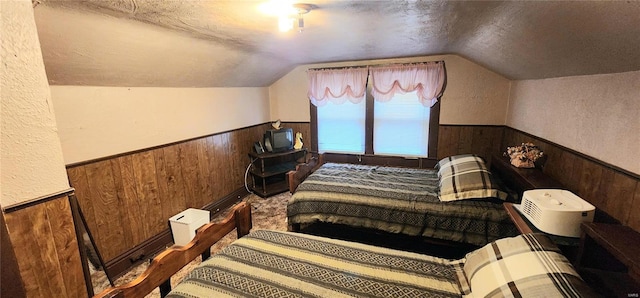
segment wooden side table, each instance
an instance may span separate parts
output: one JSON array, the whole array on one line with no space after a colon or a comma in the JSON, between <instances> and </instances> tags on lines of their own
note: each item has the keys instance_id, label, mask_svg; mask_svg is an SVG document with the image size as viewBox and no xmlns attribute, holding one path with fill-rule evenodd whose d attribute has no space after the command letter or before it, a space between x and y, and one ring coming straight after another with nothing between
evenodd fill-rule
<instances>
[{"instance_id":1,"label":"wooden side table","mask_svg":"<svg viewBox=\"0 0 640 298\"><path fill-rule=\"evenodd\" d=\"M510 164L508 157L496 154L492 156L491 165L490 165L492 173L496 173L507 185L509 187L516 192L518 196L518 201L522 196L523 192L527 190L540 188L559 189L563 188L562 184L543 173L540 169L532 168L518 168Z\"/></svg>"},{"instance_id":2,"label":"wooden side table","mask_svg":"<svg viewBox=\"0 0 640 298\"><path fill-rule=\"evenodd\" d=\"M606 296L627 297L639 297L640 293L640 233L626 226L616 224L598 223L583 223L581 227L583 232L575 265L582 277L600 293Z\"/></svg>"}]
</instances>

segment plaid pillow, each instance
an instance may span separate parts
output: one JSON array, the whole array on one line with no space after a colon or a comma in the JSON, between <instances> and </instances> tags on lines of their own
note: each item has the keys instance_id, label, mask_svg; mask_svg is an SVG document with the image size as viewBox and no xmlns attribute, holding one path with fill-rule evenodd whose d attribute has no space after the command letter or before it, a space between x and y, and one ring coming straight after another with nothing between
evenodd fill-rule
<instances>
[{"instance_id":1,"label":"plaid pillow","mask_svg":"<svg viewBox=\"0 0 640 298\"><path fill-rule=\"evenodd\" d=\"M485 164L484 160L479 156L478 155L470 154L463 154L461 155L456 155L447 157L442 159L435 165L435 169L439 170L440 169L449 167L452 165L454 165L467 162L475 162L483 164Z\"/></svg>"},{"instance_id":2,"label":"plaid pillow","mask_svg":"<svg viewBox=\"0 0 640 298\"><path fill-rule=\"evenodd\" d=\"M483 162L472 161L468 162L454 163L449 163L438 171L438 175L441 179L450 177L451 176L480 171L489 172L486 166Z\"/></svg>"},{"instance_id":3,"label":"plaid pillow","mask_svg":"<svg viewBox=\"0 0 640 298\"><path fill-rule=\"evenodd\" d=\"M507 200L508 194L500 189L497 183L487 168L482 158L475 155L459 155L440 160L438 173L439 179L439 199L444 202L468 199L476 199L497 198L503 200Z\"/></svg>"},{"instance_id":4,"label":"plaid pillow","mask_svg":"<svg viewBox=\"0 0 640 298\"><path fill-rule=\"evenodd\" d=\"M477 171L448 176L440 179L439 186L439 197L440 201L445 202L469 199L496 199L505 200L508 198L508 194L497 187L497 184L489 172L485 170L477 170Z\"/></svg>"},{"instance_id":5,"label":"plaid pillow","mask_svg":"<svg viewBox=\"0 0 640 298\"><path fill-rule=\"evenodd\" d=\"M467 254L463 269L469 285L471 294L475 297L587 297L594 296L594 292L587 286L569 262L560 252L556 245L546 236L542 234L525 234L514 237L497 240L479 249Z\"/></svg>"}]
</instances>

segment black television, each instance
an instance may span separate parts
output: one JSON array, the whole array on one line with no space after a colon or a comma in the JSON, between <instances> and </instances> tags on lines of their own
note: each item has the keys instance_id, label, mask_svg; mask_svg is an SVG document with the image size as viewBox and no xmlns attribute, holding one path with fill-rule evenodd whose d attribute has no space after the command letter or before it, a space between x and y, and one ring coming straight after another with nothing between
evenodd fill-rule
<instances>
[{"instance_id":1,"label":"black television","mask_svg":"<svg viewBox=\"0 0 640 298\"><path fill-rule=\"evenodd\" d=\"M293 149L294 141L293 128L281 128L279 129L273 129L267 130L264 136L264 146L266 151L274 153L288 151Z\"/></svg>"}]
</instances>

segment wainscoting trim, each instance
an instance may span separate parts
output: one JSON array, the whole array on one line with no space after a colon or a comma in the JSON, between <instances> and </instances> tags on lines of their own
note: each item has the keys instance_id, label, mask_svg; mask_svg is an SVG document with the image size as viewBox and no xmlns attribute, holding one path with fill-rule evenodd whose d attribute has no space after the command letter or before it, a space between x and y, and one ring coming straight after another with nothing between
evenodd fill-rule
<instances>
[{"instance_id":1,"label":"wainscoting trim","mask_svg":"<svg viewBox=\"0 0 640 298\"><path fill-rule=\"evenodd\" d=\"M1 207L4 213L8 213L33 206L39 204L44 203L51 200L65 196L69 196L70 194L74 193L75 189L74 188L70 188L63 190L36 198L18 203L11 205Z\"/></svg>"}]
</instances>

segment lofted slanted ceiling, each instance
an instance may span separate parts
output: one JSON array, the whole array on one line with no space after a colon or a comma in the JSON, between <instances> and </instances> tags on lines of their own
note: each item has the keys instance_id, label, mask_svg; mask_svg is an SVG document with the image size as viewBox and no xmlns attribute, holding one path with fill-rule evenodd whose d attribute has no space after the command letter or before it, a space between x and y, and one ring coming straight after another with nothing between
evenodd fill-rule
<instances>
[{"instance_id":1,"label":"lofted slanted ceiling","mask_svg":"<svg viewBox=\"0 0 640 298\"><path fill-rule=\"evenodd\" d=\"M436 1L355 1L315 0L299 1L315 5L315 9L305 15L305 31L278 32L276 18L260 13L257 6L264 1L164 0L32 0L47 74L51 85L133 86L144 87L253 87L269 86L298 65L303 64L445 54L455 54L469 59L510 79L534 79L640 70L640 1Z\"/></svg>"}]
</instances>

